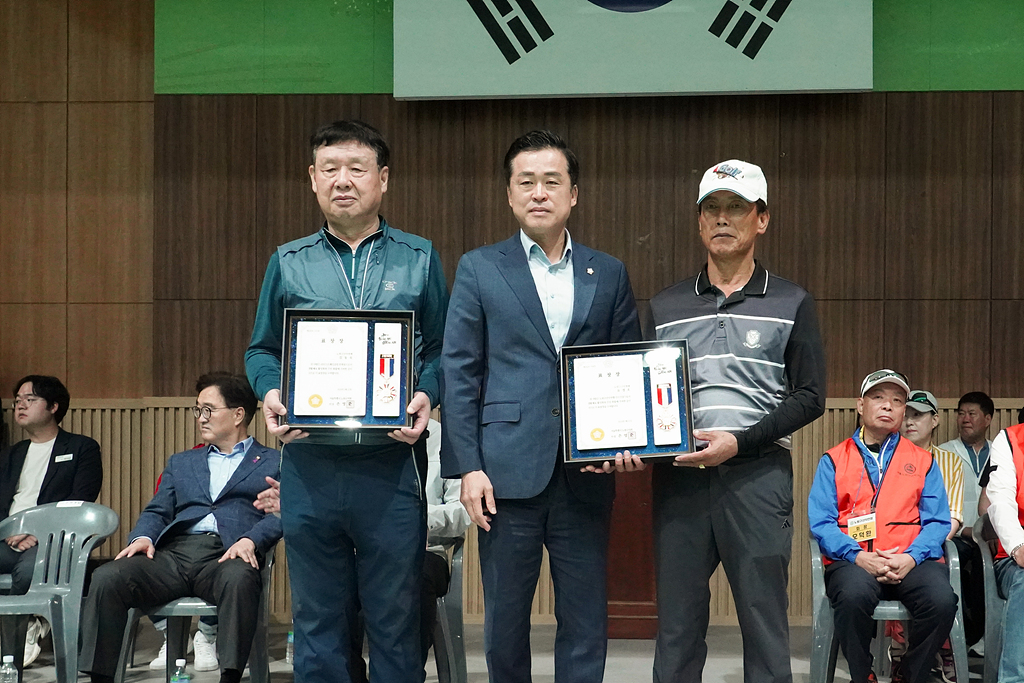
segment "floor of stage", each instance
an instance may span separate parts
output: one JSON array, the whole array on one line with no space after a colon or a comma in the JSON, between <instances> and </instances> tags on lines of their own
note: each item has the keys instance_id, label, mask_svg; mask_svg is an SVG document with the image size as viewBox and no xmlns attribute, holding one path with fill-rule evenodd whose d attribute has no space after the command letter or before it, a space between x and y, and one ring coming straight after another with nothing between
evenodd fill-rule
<instances>
[{"instance_id":1,"label":"floor of stage","mask_svg":"<svg viewBox=\"0 0 1024 683\"><path fill-rule=\"evenodd\" d=\"M653 640L611 640L604 683L639 683L650 680L654 646ZM704 683L742 683L741 640L738 627L718 626L709 629L709 655L704 677ZM551 625L539 625L533 627L533 683L555 683L552 656L555 627ZM140 633L136 658L138 665L127 672L126 683L153 683L164 680L163 671L150 671L148 664L159 648L160 640L154 628L146 627ZM467 661L470 683L486 683L487 679L483 648L482 625L466 625ZM811 632L809 627L793 627L791 634L791 651L801 654L793 657L794 683L809 683L809 654ZM293 679L291 667L284 662L284 650L287 632L286 625L272 627L271 672L272 683L290 683ZM34 665L25 671L24 683L43 683L55 680L52 650L48 639L40 657ZM219 672L193 673L193 682L198 683L217 683ZM836 682L849 681L841 655L836 676ZM436 683L437 677L432 658L427 663L427 683ZM972 678L980 676L980 669L974 671L981 660L972 660Z\"/></svg>"}]
</instances>

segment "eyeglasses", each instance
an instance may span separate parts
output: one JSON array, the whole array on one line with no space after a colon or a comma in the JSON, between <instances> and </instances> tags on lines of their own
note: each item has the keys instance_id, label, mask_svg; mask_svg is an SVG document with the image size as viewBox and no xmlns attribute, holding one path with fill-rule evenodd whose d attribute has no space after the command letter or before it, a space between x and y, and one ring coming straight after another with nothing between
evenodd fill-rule
<instances>
[{"instance_id":1,"label":"eyeglasses","mask_svg":"<svg viewBox=\"0 0 1024 683\"><path fill-rule=\"evenodd\" d=\"M198 419L202 417L208 420L211 418L213 412L221 410L231 410L234 408L226 407L222 407L212 408L208 406L194 406L191 410L195 418Z\"/></svg>"},{"instance_id":2,"label":"eyeglasses","mask_svg":"<svg viewBox=\"0 0 1024 683\"><path fill-rule=\"evenodd\" d=\"M44 398L37 395L28 394L30 395L15 396L14 405L16 408L22 405L29 406L39 401L45 400Z\"/></svg>"}]
</instances>

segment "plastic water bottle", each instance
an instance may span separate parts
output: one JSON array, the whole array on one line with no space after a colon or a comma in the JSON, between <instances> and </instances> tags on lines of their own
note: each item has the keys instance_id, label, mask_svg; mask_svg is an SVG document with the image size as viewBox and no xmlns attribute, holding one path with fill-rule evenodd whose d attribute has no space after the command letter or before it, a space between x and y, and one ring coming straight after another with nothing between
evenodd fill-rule
<instances>
[{"instance_id":1,"label":"plastic water bottle","mask_svg":"<svg viewBox=\"0 0 1024 683\"><path fill-rule=\"evenodd\" d=\"M294 632L290 630L287 636L287 640L285 658L286 663L290 665L294 665Z\"/></svg>"},{"instance_id":2,"label":"plastic water bottle","mask_svg":"<svg viewBox=\"0 0 1024 683\"><path fill-rule=\"evenodd\" d=\"M189 683L191 680L191 676L186 669L186 659L177 659L175 662L175 670L171 678L171 683Z\"/></svg>"},{"instance_id":3,"label":"plastic water bottle","mask_svg":"<svg viewBox=\"0 0 1024 683\"><path fill-rule=\"evenodd\" d=\"M14 658L13 655L5 655L3 658L3 663L0 667L0 683L18 683L18 672L13 662Z\"/></svg>"}]
</instances>

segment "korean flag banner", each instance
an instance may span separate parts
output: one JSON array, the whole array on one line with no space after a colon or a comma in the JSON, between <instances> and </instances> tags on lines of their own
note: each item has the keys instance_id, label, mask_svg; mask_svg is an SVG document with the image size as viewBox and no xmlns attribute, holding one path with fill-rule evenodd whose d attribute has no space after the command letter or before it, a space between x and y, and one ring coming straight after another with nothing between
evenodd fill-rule
<instances>
[{"instance_id":1,"label":"korean flag banner","mask_svg":"<svg viewBox=\"0 0 1024 683\"><path fill-rule=\"evenodd\" d=\"M872 0L394 0L394 93L397 98L454 98L774 92L871 90L872 84Z\"/></svg>"}]
</instances>

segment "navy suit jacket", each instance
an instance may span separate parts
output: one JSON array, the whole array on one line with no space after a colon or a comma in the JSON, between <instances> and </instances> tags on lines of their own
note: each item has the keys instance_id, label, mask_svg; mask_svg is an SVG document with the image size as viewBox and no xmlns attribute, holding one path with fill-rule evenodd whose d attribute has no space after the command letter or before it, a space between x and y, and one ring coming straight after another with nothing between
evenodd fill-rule
<instances>
[{"instance_id":1,"label":"navy suit jacket","mask_svg":"<svg viewBox=\"0 0 1024 683\"><path fill-rule=\"evenodd\" d=\"M508 240L471 251L460 259L449 305L441 363L444 385L442 407L442 476L452 478L473 470L482 470L488 475L497 498L523 499L539 495L549 483L557 460L561 460L559 444L562 433L559 358L552 340L519 233ZM642 339L637 309L625 267L619 260L573 241L574 299L572 319L564 346L636 341ZM610 502L614 494L614 477L579 472L575 467L566 468L572 490L585 502Z\"/></svg>"},{"instance_id":2,"label":"navy suit jacket","mask_svg":"<svg viewBox=\"0 0 1024 683\"><path fill-rule=\"evenodd\" d=\"M215 501L211 499L208 448L202 447L172 455L161 477L158 491L143 511L129 537L130 541L143 536L153 539L158 547L161 540L183 532L210 513L214 514L225 550L243 537L251 539L263 555L282 538L281 520L273 514L266 514L253 506L259 492L268 488L265 476L280 479L280 452L263 446L255 441Z\"/></svg>"},{"instance_id":3,"label":"navy suit jacket","mask_svg":"<svg viewBox=\"0 0 1024 683\"><path fill-rule=\"evenodd\" d=\"M61 429L55 439L48 467L41 484L37 500L38 505L69 500L96 501L102 485L103 473L100 446L93 438L67 432ZM0 454L0 519L7 518L16 493L27 454L30 440L22 440Z\"/></svg>"}]
</instances>

